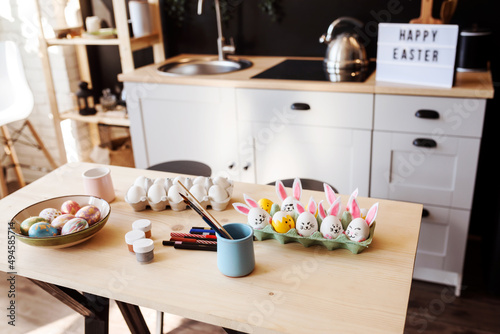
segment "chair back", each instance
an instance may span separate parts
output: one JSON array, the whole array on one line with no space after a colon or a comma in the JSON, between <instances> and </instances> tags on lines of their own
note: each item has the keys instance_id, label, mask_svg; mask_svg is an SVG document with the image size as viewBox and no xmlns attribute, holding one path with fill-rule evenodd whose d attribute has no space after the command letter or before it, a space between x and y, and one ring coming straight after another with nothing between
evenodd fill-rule
<instances>
[{"instance_id":1,"label":"chair back","mask_svg":"<svg viewBox=\"0 0 500 334\"><path fill-rule=\"evenodd\" d=\"M11 41L0 41L0 127L15 121L26 119L31 113L33 109L34 103L33 95L26 79L25 73L20 53L15 43Z\"/></svg>"}]
</instances>

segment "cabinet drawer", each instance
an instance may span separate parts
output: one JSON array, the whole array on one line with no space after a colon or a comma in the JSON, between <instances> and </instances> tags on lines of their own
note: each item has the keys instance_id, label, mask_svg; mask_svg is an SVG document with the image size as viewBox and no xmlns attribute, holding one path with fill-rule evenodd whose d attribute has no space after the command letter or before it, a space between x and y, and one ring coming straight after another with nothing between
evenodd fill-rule
<instances>
[{"instance_id":1,"label":"cabinet drawer","mask_svg":"<svg viewBox=\"0 0 500 334\"><path fill-rule=\"evenodd\" d=\"M390 95L375 95L374 129L379 130L405 132L413 132L440 135L454 135L480 138L482 133L486 100L482 99L449 98L435 97L425 97Z\"/></svg>"},{"instance_id":2,"label":"cabinet drawer","mask_svg":"<svg viewBox=\"0 0 500 334\"><path fill-rule=\"evenodd\" d=\"M470 211L466 210L459 210L425 205L424 212L428 211L428 216L422 218L422 222L421 227L418 246L415 267L428 268L461 272L462 270L465 253L467 236L469 223Z\"/></svg>"},{"instance_id":3,"label":"cabinet drawer","mask_svg":"<svg viewBox=\"0 0 500 334\"><path fill-rule=\"evenodd\" d=\"M302 125L324 126L346 128L371 129L373 117L373 94L347 93L317 92L259 89L237 89L238 121L248 121Z\"/></svg>"},{"instance_id":4,"label":"cabinet drawer","mask_svg":"<svg viewBox=\"0 0 500 334\"><path fill-rule=\"evenodd\" d=\"M480 142L480 139L448 136L436 141L436 147L430 148L415 146L414 141L424 135L373 131L372 155L371 196L391 199L453 207L460 209L471 209Z\"/></svg>"}]
</instances>

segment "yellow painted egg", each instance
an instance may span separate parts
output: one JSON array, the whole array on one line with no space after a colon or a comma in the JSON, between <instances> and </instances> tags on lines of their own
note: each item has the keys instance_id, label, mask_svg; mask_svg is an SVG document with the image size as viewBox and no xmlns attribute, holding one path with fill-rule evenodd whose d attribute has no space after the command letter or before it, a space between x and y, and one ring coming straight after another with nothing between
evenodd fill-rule
<instances>
[{"instance_id":1,"label":"yellow painted egg","mask_svg":"<svg viewBox=\"0 0 500 334\"><path fill-rule=\"evenodd\" d=\"M271 210L273 203L271 200L264 198L263 198L258 201L258 206L269 213L271 212Z\"/></svg>"},{"instance_id":2,"label":"yellow painted egg","mask_svg":"<svg viewBox=\"0 0 500 334\"><path fill-rule=\"evenodd\" d=\"M272 225L275 231L279 233L285 233L289 231L290 229L295 228L295 222L292 217L288 212L281 211L277 211L273 216L272 221Z\"/></svg>"}]
</instances>

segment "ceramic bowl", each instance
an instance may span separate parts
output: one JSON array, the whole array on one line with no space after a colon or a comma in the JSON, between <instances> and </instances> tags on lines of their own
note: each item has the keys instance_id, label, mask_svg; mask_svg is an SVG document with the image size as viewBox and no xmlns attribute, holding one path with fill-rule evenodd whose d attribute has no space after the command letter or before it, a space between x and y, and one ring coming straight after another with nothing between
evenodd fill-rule
<instances>
[{"instance_id":1,"label":"ceramic bowl","mask_svg":"<svg viewBox=\"0 0 500 334\"><path fill-rule=\"evenodd\" d=\"M74 195L70 196L64 196L48 199L34 204L22 210L13 217L9 224L9 229L14 233L18 240L30 245L35 246L51 248L63 248L72 246L84 242L93 236L104 227L109 217L111 210L109 203L102 199L97 197L84 195ZM101 220L87 228L77 232L65 235L61 235L50 237L41 237L39 238L22 235L20 231L20 224L26 219L32 216L37 216L44 208L60 208L63 203L68 200L74 200L82 206L87 205L95 205L101 211Z\"/></svg>"}]
</instances>

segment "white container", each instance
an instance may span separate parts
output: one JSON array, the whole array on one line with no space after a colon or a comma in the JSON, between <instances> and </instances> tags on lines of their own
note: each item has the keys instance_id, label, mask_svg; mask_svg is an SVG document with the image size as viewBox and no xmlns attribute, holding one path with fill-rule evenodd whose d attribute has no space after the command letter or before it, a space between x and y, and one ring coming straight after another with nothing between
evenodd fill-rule
<instances>
[{"instance_id":1,"label":"white container","mask_svg":"<svg viewBox=\"0 0 500 334\"><path fill-rule=\"evenodd\" d=\"M85 21L86 23L86 31L89 33L94 33L99 31L101 22L100 18L96 16L88 16Z\"/></svg>"},{"instance_id":2,"label":"white container","mask_svg":"<svg viewBox=\"0 0 500 334\"><path fill-rule=\"evenodd\" d=\"M152 224L150 220L146 219L140 219L138 220L137 220L132 223L132 229L135 230L143 231L145 233L145 237L147 238L151 238L152 232L151 233Z\"/></svg>"},{"instance_id":3,"label":"white container","mask_svg":"<svg viewBox=\"0 0 500 334\"><path fill-rule=\"evenodd\" d=\"M134 37L139 37L148 35L153 33L153 29L152 18L150 10L150 4L146 1L141 1L133 0L129 2L129 8L130 18L132 26L132 30Z\"/></svg>"},{"instance_id":4,"label":"white container","mask_svg":"<svg viewBox=\"0 0 500 334\"><path fill-rule=\"evenodd\" d=\"M127 232L125 235L125 240L127 244L129 252L132 253L134 253L133 247L133 243L138 240L146 238L145 237L145 232L140 230L134 230Z\"/></svg>"},{"instance_id":5,"label":"white container","mask_svg":"<svg viewBox=\"0 0 500 334\"><path fill-rule=\"evenodd\" d=\"M154 257L154 247L153 240L145 238L146 239L140 239L134 242L133 245L133 249L136 255L136 260L142 264L144 264L149 263L153 261Z\"/></svg>"}]
</instances>

